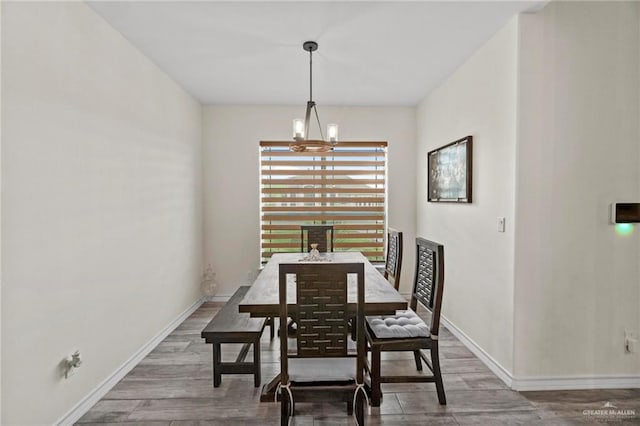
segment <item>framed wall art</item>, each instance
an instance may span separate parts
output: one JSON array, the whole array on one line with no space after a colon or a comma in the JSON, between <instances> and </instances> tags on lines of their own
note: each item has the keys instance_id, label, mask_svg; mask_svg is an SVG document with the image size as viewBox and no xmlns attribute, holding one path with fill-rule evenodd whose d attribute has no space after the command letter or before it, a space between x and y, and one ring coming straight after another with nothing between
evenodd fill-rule
<instances>
[{"instance_id":1,"label":"framed wall art","mask_svg":"<svg viewBox=\"0 0 640 426\"><path fill-rule=\"evenodd\" d=\"M428 165L428 202L445 202L468 203L472 203L472 136L467 136L463 138L436 149L429 152L427 157Z\"/></svg>"}]
</instances>

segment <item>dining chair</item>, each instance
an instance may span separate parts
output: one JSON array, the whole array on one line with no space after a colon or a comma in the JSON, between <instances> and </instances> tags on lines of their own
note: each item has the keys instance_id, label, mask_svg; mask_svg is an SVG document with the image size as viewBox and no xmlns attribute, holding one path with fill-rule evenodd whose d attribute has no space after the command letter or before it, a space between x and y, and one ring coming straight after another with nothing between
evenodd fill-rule
<instances>
[{"instance_id":1,"label":"dining chair","mask_svg":"<svg viewBox=\"0 0 640 426\"><path fill-rule=\"evenodd\" d=\"M317 249L321 254L329 251L333 252L334 244L334 232L333 225L300 225L300 251L304 253L312 250L311 244L318 244ZM295 318L288 319L288 335L294 335L295 333L296 322ZM267 322L272 326L272 331L274 322L273 318L268 318Z\"/></svg>"},{"instance_id":2,"label":"dining chair","mask_svg":"<svg viewBox=\"0 0 640 426\"><path fill-rule=\"evenodd\" d=\"M301 243L300 250L302 252L309 252L311 248L310 244L317 243L318 245L317 250L320 252L334 252L334 230L333 225L301 225L300 229L301 231L300 239Z\"/></svg>"},{"instance_id":3,"label":"dining chair","mask_svg":"<svg viewBox=\"0 0 640 426\"><path fill-rule=\"evenodd\" d=\"M371 406L379 406L382 396L380 383L427 382L435 383L438 400L441 405L446 405L446 400L439 359L438 339L444 283L444 245L421 238L416 238L416 270L409 309L400 311L391 316L366 316L365 330L368 347L371 351L371 363L365 364L371 378ZM382 351L413 351L417 370L422 371L422 360L433 373L429 376L419 375L405 376L395 375L381 376L381 355ZM430 319L426 324L416 313L418 302L430 312ZM430 362L423 351L430 350Z\"/></svg>"},{"instance_id":4,"label":"dining chair","mask_svg":"<svg viewBox=\"0 0 640 426\"><path fill-rule=\"evenodd\" d=\"M333 252L334 243L333 234L333 225L300 225L300 252L309 252L311 248L310 244L316 243L318 244L317 249L320 253L329 251ZM287 320L288 335L292 335L295 334L296 321L293 317ZM273 317L267 317L267 323L270 327L270 335L273 340L274 335L275 321ZM330 245L331 250L328 249Z\"/></svg>"},{"instance_id":5,"label":"dining chair","mask_svg":"<svg viewBox=\"0 0 640 426\"><path fill-rule=\"evenodd\" d=\"M387 234L387 250L385 264L384 277L393 285L396 290L399 290L403 253L403 233L389 227Z\"/></svg>"},{"instance_id":6,"label":"dining chair","mask_svg":"<svg viewBox=\"0 0 640 426\"><path fill-rule=\"evenodd\" d=\"M392 228L388 228L387 237L387 250L383 275L396 290L399 290L401 269L402 265L403 245L403 233ZM352 332L352 340L356 341L356 334Z\"/></svg>"},{"instance_id":7,"label":"dining chair","mask_svg":"<svg viewBox=\"0 0 640 426\"><path fill-rule=\"evenodd\" d=\"M280 336L286 336L286 320L291 314L287 305L288 280L295 278L296 302L294 306L298 323L295 338L295 345L290 346L287 338L281 338L280 353L281 380L280 384L281 414L281 425L287 425L291 416L295 415L295 404L299 402L337 400L347 402L347 413L354 414L358 425L364 425L364 401L367 397L364 387L365 346L364 333L360 333L356 346L357 357L348 356L347 343L347 322L351 314L347 308L347 288L349 275L355 275L357 283L357 309L356 316L358 327L364 328L364 263L292 263L279 265Z\"/></svg>"}]
</instances>

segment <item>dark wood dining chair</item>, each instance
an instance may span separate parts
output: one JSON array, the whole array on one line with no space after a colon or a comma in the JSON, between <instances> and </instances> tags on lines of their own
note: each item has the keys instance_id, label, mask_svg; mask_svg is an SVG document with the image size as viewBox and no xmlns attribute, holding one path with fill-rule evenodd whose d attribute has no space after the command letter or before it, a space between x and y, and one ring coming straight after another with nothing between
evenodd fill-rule
<instances>
[{"instance_id":1,"label":"dark wood dining chair","mask_svg":"<svg viewBox=\"0 0 640 426\"><path fill-rule=\"evenodd\" d=\"M334 230L333 225L300 225L301 232L300 239L301 243L300 250L302 252L309 252L311 248L310 244L317 243L318 247L317 248L319 252L334 252Z\"/></svg>"},{"instance_id":2,"label":"dark wood dining chair","mask_svg":"<svg viewBox=\"0 0 640 426\"><path fill-rule=\"evenodd\" d=\"M334 242L333 233L333 225L300 225L300 252L309 252L311 248L310 244L318 243L317 250L322 253L330 251L333 252ZM295 334L296 321L294 316L287 322L288 334L290 336ZM270 317L267 320L267 324L271 325L271 337L273 337L274 319Z\"/></svg>"},{"instance_id":3,"label":"dark wood dining chair","mask_svg":"<svg viewBox=\"0 0 640 426\"><path fill-rule=\"evenodd\" d=\"M286 320L291 314L287 306L287 280L292 274L295 278L296 294L295 310L298 323L295 339L295 347L289 347L288 338L280 338L280 356L281 378L280 387L281 409L281 425L287 425L290 417L295 414L295 402L311 401L338 400L347 403L347 413L352 414L355 406L356 421L360 425L364 425L364 369L366 352L364 333L359 333L360 337L357 342L357 357L348 356L347 345L347 321L352 314L347 310L348 276L354 274L357 280L357 311L356 316L358 327L364 328L364 263L296 263L298 264L279 264L280 336L286 336Z\"/></svg>"},{"instance_id":4,"label":"dark wood dining chair","mask_svg":"<svg viewBox=\"0 0 640 426\"><path fill-rule=\"evenodd\" d=\"M403 233L389 227L387 234L387 251L386 255L384 277L393 285L396 290L399 290L402 265L403 251Z\"/></svg>"},{"instance_id":5,"label":"dark wood dining chair","mask_svg":"<svg viewBox=\"0 0 640 426\"><path fill-rule=\"evenodd\" d=\"M444 250L443 245L421 238L416 238L416 271L409 310L398 311L393 316L367 316L365 330L368 347L371 351L371 363L366 365L371 377L371 406L379 406L382 396L380 383L427 382L435 383L439 403L446 406L446 400L439 360L438 339L444 283ZM429 376L420 375L404 376L382 376L380 361L382 351L413 351L417 370L422 371L423 360L433 374ZM430 320L426 324L415 312L418 302L431 313ZM430 350L430 362L426 356L423 350Z\"/></svg>"}]
</instances>

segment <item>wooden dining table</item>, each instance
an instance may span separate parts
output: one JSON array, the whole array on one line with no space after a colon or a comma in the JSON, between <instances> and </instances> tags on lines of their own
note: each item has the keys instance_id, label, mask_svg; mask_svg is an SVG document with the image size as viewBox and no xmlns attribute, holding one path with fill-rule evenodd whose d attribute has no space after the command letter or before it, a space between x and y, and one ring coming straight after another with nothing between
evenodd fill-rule
<instances>
[{"instance_id":1,"label":"wooden dining table","mask_svg":"<svg viewBox=\"0 0 640 426\"><path fill-rule=\"evenodd\" d=\"M407 309L407 301L360 252L331 252L322 254L323 260L309 263L364 263L365 275L365 315L392 315L397 310ZM308 253L277 253L272 256L250 288L239 305L239 311L248 313L253 317L276 317L280 316L279 291L279 265L283 263L301 263ZM261 401L273 401L275 390L280 380L279 374L262 388ZM287 282L287 297L288 311L294 314L297 310L295 281ZM348 309L355 313L357 305L357 290L355 280L348 283Z\"/></svg>"}]
</instances>

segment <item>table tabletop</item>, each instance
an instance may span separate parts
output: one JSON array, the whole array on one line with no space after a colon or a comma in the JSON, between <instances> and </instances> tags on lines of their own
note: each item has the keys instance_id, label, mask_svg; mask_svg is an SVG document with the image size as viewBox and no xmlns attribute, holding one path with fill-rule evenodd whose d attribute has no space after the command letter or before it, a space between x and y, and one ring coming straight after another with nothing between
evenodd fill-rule
<instances>
[{"instance_id":1,"label":"table tabletop","mask_svg":"<svg viewBox=\"0 0 640 426\"><path fill-rule=\"evenodd\" d=\"M364 263L365 275L365 314L370 315L387 315L394 314L396 310L407 309L407 301L360 252L332 252L321 254L329 263ZM275 317L279 315L279 264L284 263L302 263L301 259L308 255L307 253L279 253L273 255L262 271L258 276L239 305L239 312L247 312L256 317ZM296 310L296 291L294 282L288 282L287 289L287 298L288 308L291 312ZM348 297L349 309L355 312L357 299L357 289L355 281L348 283ZM308 262L312 263L324 263L322 262Z\"/></svg>"}]
</instances>

